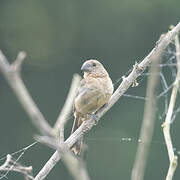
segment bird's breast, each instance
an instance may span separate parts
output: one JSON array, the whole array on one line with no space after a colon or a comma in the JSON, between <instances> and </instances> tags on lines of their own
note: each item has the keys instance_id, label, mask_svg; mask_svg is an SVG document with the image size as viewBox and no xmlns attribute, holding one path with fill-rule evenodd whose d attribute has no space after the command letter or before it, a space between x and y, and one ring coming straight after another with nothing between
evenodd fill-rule
<instances>
[{"instance_id":1,"label":"bird's breast","mask_svg":"<svg viewBox=\"0 0 180 180\"><path fill-rule=\"evenodd\" d=\"M91 79L88 81L86 81L86 85L80 89L79 93L75 100L75 108L79 113L83 114L87 114L92 113L96 111L109 101L110 98L113 92L113 86L111 81L109 77L109 79L101 79L95 78L97 79Z\"/></svg>"}]
</instances>

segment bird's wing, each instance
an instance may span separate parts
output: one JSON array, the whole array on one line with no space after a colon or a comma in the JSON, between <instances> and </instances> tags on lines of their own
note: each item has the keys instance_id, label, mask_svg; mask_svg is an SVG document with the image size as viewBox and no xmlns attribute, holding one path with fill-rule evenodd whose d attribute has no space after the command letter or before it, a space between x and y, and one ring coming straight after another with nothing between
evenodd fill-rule
<instances>
[{"instance_id":1,"label":"bird's wing","mask_svg":"<svg viewBox=\"0 0 180 180\"><path fill-rule=\"evenodd\" d=\"M85 90L85 83L86 83L85 79L82 79L80 82L79 89L78 87L77 93L75 98L76 100L76 98L83 90L84 88ZM78 128L80 123L78 121L79 118L77 114L74 119L73 126L72 127L71 134ZM74 114L76 110L75 107L75 106L73 103L73 110Z\"/></svg>"},{"instance_id":2,"label":"bird's wing","mask_svg":"<svg viewBox=\"0 0 180 180\"><path fill-rule=\"evenodd\" d=\"M84 88L85 90L85 86L86 82L85 79L82 79L80 82L80 84L77 91L75 98L76 100L76 98L83 90ZM76 110L75 107L75 103L73 103L73 112L77 111Z\"/></svg>"}]
</instances>

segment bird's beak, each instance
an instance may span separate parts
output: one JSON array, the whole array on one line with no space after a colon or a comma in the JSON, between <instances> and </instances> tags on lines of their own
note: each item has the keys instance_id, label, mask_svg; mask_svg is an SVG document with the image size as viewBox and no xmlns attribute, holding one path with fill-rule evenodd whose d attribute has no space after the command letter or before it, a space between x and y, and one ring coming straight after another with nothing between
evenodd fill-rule
<instances>
[{"instance_id":1,"label":"bird's beak","mask_svg":"<svg viewBox=\"0 0 180 180\"><path fill-rule=\"evenodd\" d=\"M86 63L84 63L81 68L82 71L85 72L91 72L92 70L92 68L90 64Z\"/></svg>"}]
</instances>

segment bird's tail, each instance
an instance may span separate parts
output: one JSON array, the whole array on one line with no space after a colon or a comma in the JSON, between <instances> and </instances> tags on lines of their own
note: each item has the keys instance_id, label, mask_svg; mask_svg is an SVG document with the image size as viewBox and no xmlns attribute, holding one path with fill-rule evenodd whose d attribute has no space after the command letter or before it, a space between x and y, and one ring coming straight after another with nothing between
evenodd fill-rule
<instances>
[{"instance_id":1,"label":"bird's tail","mask_svg":"<svg viewBox=\"0 0 180 180\"><path fill-rule=\"evenodd\" d=\"M83 141L83 137L81 137L81 138L77 140L75 144L73 145L71 149L72 149L73 153L76 155L80 155L82 149ZM81 119L76 117L75 116L73 125L72 129L71 134L75 132L75 131L82 123Z\"/></svg>"}]
</instances>

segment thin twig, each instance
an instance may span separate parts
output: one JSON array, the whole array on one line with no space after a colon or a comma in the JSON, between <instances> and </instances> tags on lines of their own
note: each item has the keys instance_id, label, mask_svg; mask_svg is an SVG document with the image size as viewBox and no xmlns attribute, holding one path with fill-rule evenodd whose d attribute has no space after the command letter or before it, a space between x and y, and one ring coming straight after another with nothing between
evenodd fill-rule
<instances>
[{"instance_id":1,"label":"thin twig","mask_svg":"<svg viewBox=\"0 0 180 180\"><path fill-rule=\"evenodd\" d=\"M173 29L166 34L162 36L161 37L160 39L156 44L155 48L150 52L148 56L144 58L144 59L140 64L136 64L133 69L133 70L129 75L128 77L124 79L118 88L113 95L108 104L103 107L102 109L97 112L98 119L100 119L117 101L126 91L138 76L142 74L148 65L152 62L159 52L159 51L163 51L167 46L174 38L180 31L180 21ZM70 147L85 133L93 127L96 123L92 119L84 122L65 142L65 144L69 147ZM36 176L34 180L41 180L45 178L60 159L61 155L56 151Z\"/></svg>"},{"instance_id":2,"label":"thin twig","mask_svg":"<svg viewBox=\"0 0 180 180\"><path fill-rule=\"evenodd\" d=\"M148 82L146 96L148 100L146 102L145 107L143 120L139 139L141 139L143 143L139 143L138 146L134 164L132 171L131 178L131 180L143 180L144 175L148 156L149 148L151 143L154 127L155 118L156 96L156 89L159 81L159 77L158 73L159 71L159 67L156 65L161 64L158 62L160 62L162 51L158 51L160 52L155 56L154 55L154 60L152 61L152 65L150 69L150 75L148 79Z\"/></svg>"},{"instance_id":3,"label":"thin twig","mask_svg":"<svg viewBox=\"0 0 180 180\"><path fill-rule=\"evenodd\" d=\"M171 96L168 110L165 121L162 125L163 129L164 136L168 152L169 160L170 162L168 172L166 178L166 180L172 180L175 170L176 170L178 157L174 154L172 141L170 131L171 120L175 104L178 91L180 83L180 46L178 36L178 34L175 38L176 53L177 65L177 73L176 77L172 91L172 92Z\"/></svg>"},{"instance_id":4,"label":"thin twig","mask_svg":"<svg viewBox=\"0 0 180 180\"><path fill-rule=\"evenodd\" d=\"M8 172L12 171L17 172L18 172L24 175L25 179L34 179L34 177L32 175L32 166L27 167L22 165L19 163L17 163L17 160L14 160L11 155L8 154L6 160L4 164L0 166L0 171L6 171L6 173L0 176L0 179L2 179L7 176Z\"/></svg>"},{"instance_id":5,"label":"thin twig","mask_svg":"<svg viewBox=\"0 0 180 180\"><path fill-rule=\"evenodd\" d=\"M41 137L43 136L36 136L35 138L40 142L45 144L52 148L57 149L60 154L62 154L62 160L65 165L74 178L74 179L79 180L90 180L89 176L86 169L85 164L82 160L76 158L69 149L64 142L64 127L69 118L69 115L71 112L75 96L77 91L77 87L79 86L79 81L80 83L81 77L77 74L75 74L72 81L71 87L68 94L66 101L60 113L56 123L54 127L55 134L58 134L58 131L60 136L51 137L47 136Z\"/></svg>"},{"instance_id":6,"label":"thin twig","mask_svg":"<svg viewBox=\"0 0 180 180\"><path fill-rule=\"evenodd\" d=\"M23 82L20 75L20 70L22 62L25 57L25 53L24 52L20 52L15 62L11 65L9 63L6 58L0 50L0 69L2 73L17 97L22 106L26 112L29 116L33 124L39 129L42 134L47 135L53 135L52 133L52 129L48 123L45 119L43 115L40 111L28 92L28 91Z\"/></svg>"},{"instance_id":7,"label":"thin twig","mask_svg":"<svg viewBox=\"0 0 180 180\"><path fill-rule=\"evenodd\" d=\"M54 130L55 134L59 134L57 133L60 132L60 141L64 141L64 127L72 110L74 99L76 95L77 90L76 92L78 85L79 87L79 83L81 79L81 78L78 74L74 74L71 85L69 92L64 105L60 113L54 126Z\"/></svg>"}]
</instances>

